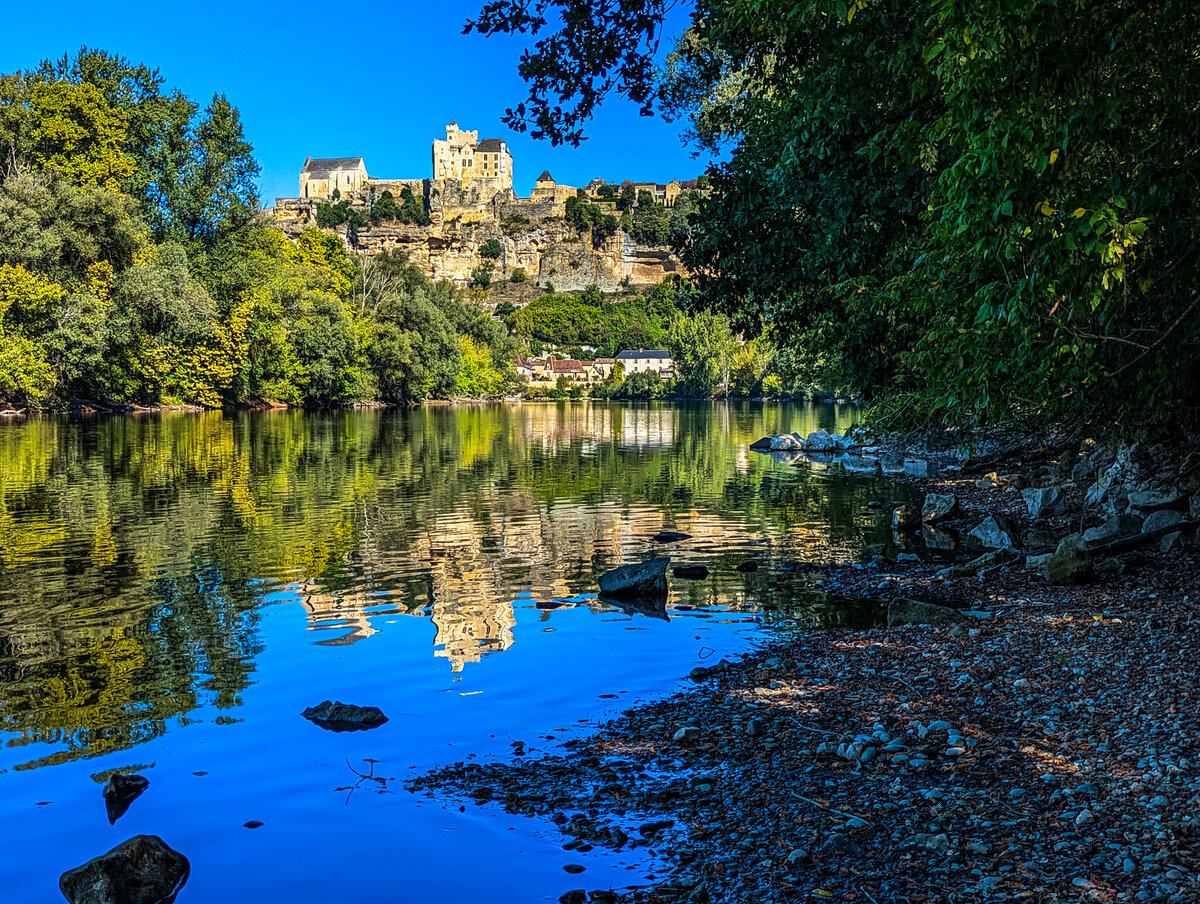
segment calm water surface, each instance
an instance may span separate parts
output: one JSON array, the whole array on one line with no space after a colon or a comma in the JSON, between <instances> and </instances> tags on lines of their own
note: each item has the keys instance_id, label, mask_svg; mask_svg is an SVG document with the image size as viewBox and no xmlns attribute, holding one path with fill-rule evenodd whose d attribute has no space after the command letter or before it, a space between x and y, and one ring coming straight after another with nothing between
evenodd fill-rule
<instances>
[{"instance_id":1,"label":"calm water surface","mask_svg":"<svg viewBox=\"0 0 1200 904\"><path fill-rule=\"evenodd\" d=\"M769 629L870 618L818 595L798 564L850 560L867 543L886 538L884 516L865 507L868 501L896 497L887 481L781 462L746 450L762 434L849 427L854 414L831 406L681 406L562 403L315 415L292 412L30 420L0 423L0 881L8 901L59 901L58 875L137 833L157 833L192 860L192 875L179 901L552 901L569 888L621 887L646 881L656 865L639 853L565 853L554 827L484 808L443 805L402 790L404 777L460 758L509 756L515 740L537 753L640 700L671 692L692 667L746 648ZM674 561L707 563L711 579L673 582L667 620L620 612L596 601L596 573L664 550L648 539L664 527L695 537L668 549ZM370 732L330 733L300 717L300 711L327 698L381 706L391 721ZM100 787L113 769L137 769L152 783L114 827L108 824ZM763 568L743 575L735 566L753 557ZM580 877L561 871L567 861L588 866Z\"/></svg>"}]
</instances>

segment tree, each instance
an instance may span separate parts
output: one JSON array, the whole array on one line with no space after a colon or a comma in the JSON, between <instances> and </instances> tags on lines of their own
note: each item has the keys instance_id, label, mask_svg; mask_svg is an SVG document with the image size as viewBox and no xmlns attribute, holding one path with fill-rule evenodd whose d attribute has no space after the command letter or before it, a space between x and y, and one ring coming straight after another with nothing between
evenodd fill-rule
<instances>
[{"instance_id":1,"label":"tree","mask_svg":"<svg viewBox=\"0 0 1200 904\"><path fill-rule=\"evenodd\" d=\"M511 272L509 277L509 281L514 284L524 283L528 277L527 273L524 268L518 267Z\"/></svg>"},{"instance_id":2,"label":"tree","mask_svg":"<svg viewBox=\"0 0 1200 904\"><path fill-rule=\"evenodd\" d=\"M583 140L582 129L606 94L615 91L639 104L644 115L650 114L654 100L653 59L658 47L665 11L671 6L664 0L634 3L617 0L532 0L492 0L464 27L464 33L540 35L549 23L551 11L561 14L562 29L538 41L535 48L523 55L519 70L530 86L530 99L506 110L503 121L517 131L530 130L533 138L548 138L555 146L566 142L577 146Z\"/></svg>"},{"instance_id":3,"label":"tree","mask_svg":"<svg viewBox=\"0 0 1200 904\"><path fill-rule=\"evenodd\" d=\"M480 245L479 254L483 259L497 260L503 255L503 247L499 240L494 238L490 238Z\"/></svg>"},{"instance_id":4,"label":"tree","mask_svg":"<svg viewBox=\"0 0 1200 904\"><path fill-rule=\"evenodd\" d=\"M1031 411L1123 422L1128 428L1200 416L1200 384L1189 377L1200 358L1200 254L1200 159L1193 153L1200 131L1192 112L1200 106L1199 10L1188 4L1147 5L1133 0L1019 0L1014 4L939 2L852 3L700 0L661 81L649 63L654 49L636 23L664 21L662 6L646 2L598 8L572 0L490 3L480 17L487 33L546 32L521 62L531 93L518 115L552 138L576 140L592 102L624 72L631 82L616 88L643 103L659 98L670 114L686 116L701 145L728 148L681 250L700 287L696 301L728 314L738 328L821 354L848 384L880 397L901 394L906 412L960 422L991 420ZM604 24L611 53L601 60L590 45L565 41Z\"/></svg>"},{"instance_id":5,"label":"tree","mask_svg":"<svg viewBox=\"0 0 1200 904\"><path fill-rule=\"evenodd\" d=\"M136 161L125 151L127 116L109 106L100 90L91 85L60 82L36 83L29 93L29 110L32 126L29 145L32 163L39 168L56 170L78 184L100 186L115 192L136 172Z\"/></svg>"},{"instance_id":6,"label":"tree","mask_svg":"<svg viewBox=\"0 0 1200 904\"><path fill-rule=\"evenodd\" d=\"M672 319L668 343L675 365L679 392L683 395L698 398L707 398L722 393L728 385L730 362L737 345L729 321L722 315L701 311L692 316L678 314Z\"/></svg>"},{"instance_id":7,"label":"tree","mask_svg":"<svg viewBox=\"0 0 1200 904\"><path fill-rule=\"evenodd\" d=\"M491 287L493 277L494 267L491 261L484 260L472 270L470 284L481 289L487 289Z\"/></svg>"},{"instance_id":8,"label":"tree","mask_svg":"<svg viewBox=\"0 0 1200 904\"><path fill-rule=\"evenodd\" d=\"M638 400L645 400L663 397L666 387L660 375L651 371L640 371L627 376L614 393L615 397Z\"/></svg>"},{"instance_id":9,"label":"tree","mask_svg":"<svg viewBox=\"0 0 1200 904\"><path fill-rule=\"evenodd\" d=\"M385 190L372 206L371 217L372 221L377 223L399 219L400 208L390 190Z\"/></svg>"},{"instance_id":10,"label":"tree","mask_svg":"<svg viewBox=\"0 0 1200 904\"><path fill-rule=\"evenodd\" d=\"M255 182L260 170L253 156L252 146L245 140L239 112L222 93L212 98L195 127L194 148L181 180L184 202L178 217L178 225L189 238L212 244L228 232L247 228L257 214L260 205Z\"/></svg>"}]
</instances>

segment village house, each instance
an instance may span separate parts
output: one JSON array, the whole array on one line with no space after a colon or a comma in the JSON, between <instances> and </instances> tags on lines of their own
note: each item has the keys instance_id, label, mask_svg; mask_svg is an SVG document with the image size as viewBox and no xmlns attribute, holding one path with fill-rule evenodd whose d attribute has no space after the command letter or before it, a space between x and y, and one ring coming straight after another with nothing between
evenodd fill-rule
<instances>
[{"instance_id":1,"label":"village house","mask_svg":"<svg viewBox=\"0 0 1200 904\"><path fill-rule=\"evenodd\" d=\"M615 362L623 366L624 377L639 372L655 372L666 381L674 376L674 362L669 352L665 350L653 350L640 349L636 350L623 350L616 355Z\"/></svg>"}]
</instances>

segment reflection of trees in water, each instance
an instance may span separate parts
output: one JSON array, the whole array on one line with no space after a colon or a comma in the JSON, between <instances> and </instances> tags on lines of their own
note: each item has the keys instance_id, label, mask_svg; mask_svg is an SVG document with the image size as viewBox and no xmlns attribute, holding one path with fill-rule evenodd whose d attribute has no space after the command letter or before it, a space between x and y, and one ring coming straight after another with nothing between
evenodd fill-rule
<instances>
[{"instance_id":1,"label":"reflection of trees in water","mask_svg":"<svg viewBox=\"0 0 1200 904\"><path fill-rule=\"evenodd\" d=\"M48 742L60 749L50 759L102 753L150 738L201 704L233 707L249 681L259 644L256 613L263 592L298 587L313 624L338 628L329 639L353 640L373 632L372 619L383 612L420 612L437 624L439 652L455 666L512 643L514 593L561 597L592 590L592 574L639 550L661 526L674 526L718 545L731 524L781 547L804 525L813 544L852 545L863 531L861 484L805 479L800 471L782 472L745 448L763 432L836 425L804 408L628 406L562 404L356 412L322 415L282 412L230 417L216 413L141 418L39 419L0 427L0 728L16 735L9 743Z\"/></svg>"}]
</instances>

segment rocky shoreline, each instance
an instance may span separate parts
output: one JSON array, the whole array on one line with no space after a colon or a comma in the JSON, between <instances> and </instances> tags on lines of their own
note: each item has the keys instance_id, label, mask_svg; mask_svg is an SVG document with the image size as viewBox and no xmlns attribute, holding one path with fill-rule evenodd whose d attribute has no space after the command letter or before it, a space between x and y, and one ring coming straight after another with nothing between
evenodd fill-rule
<instances>
[{"instance_id":1,"label":"rocky shoreline","mask_svg":"<svg viewBox=\"0 0 1200 904\"><path fill-rule=\"evenodd\" d=\"M952 548L905 552L915 521L898 525L895 545L867 551L861 564L828 567L823 590L882 598L903 609L913 600L918 614L884 627L785 634L736 662L695 669L692 687L662 701L640 706L559 749L507 763L457 764L409 782L412 791L465 799L551 820L563 831L564 865L593 847L647 846L670 865L650 886L619 891L586 888L586 872L564 882L563 901L855 901L859 902L1130 901L1200 901L1200 721L1194 652L1200 647L1200 564L1193 526L1200 473L1189 450L1083 447L1049 450L1024 444L964 461L951 451L923 455L914 480L927 492L955 497L937 532ZM1074 536L1089 566L1062 585L1050 583L1046 558ZM996 550L978 549L978 527L989 521L1010 539ZM1146 536L1154 511L1173 511L1171 531ZM1084 532L1119 520L1102 541L1081 541ZM899 624L930 621L926 611L948 614L941 624Z\"/></svg>"}]
</instances>

